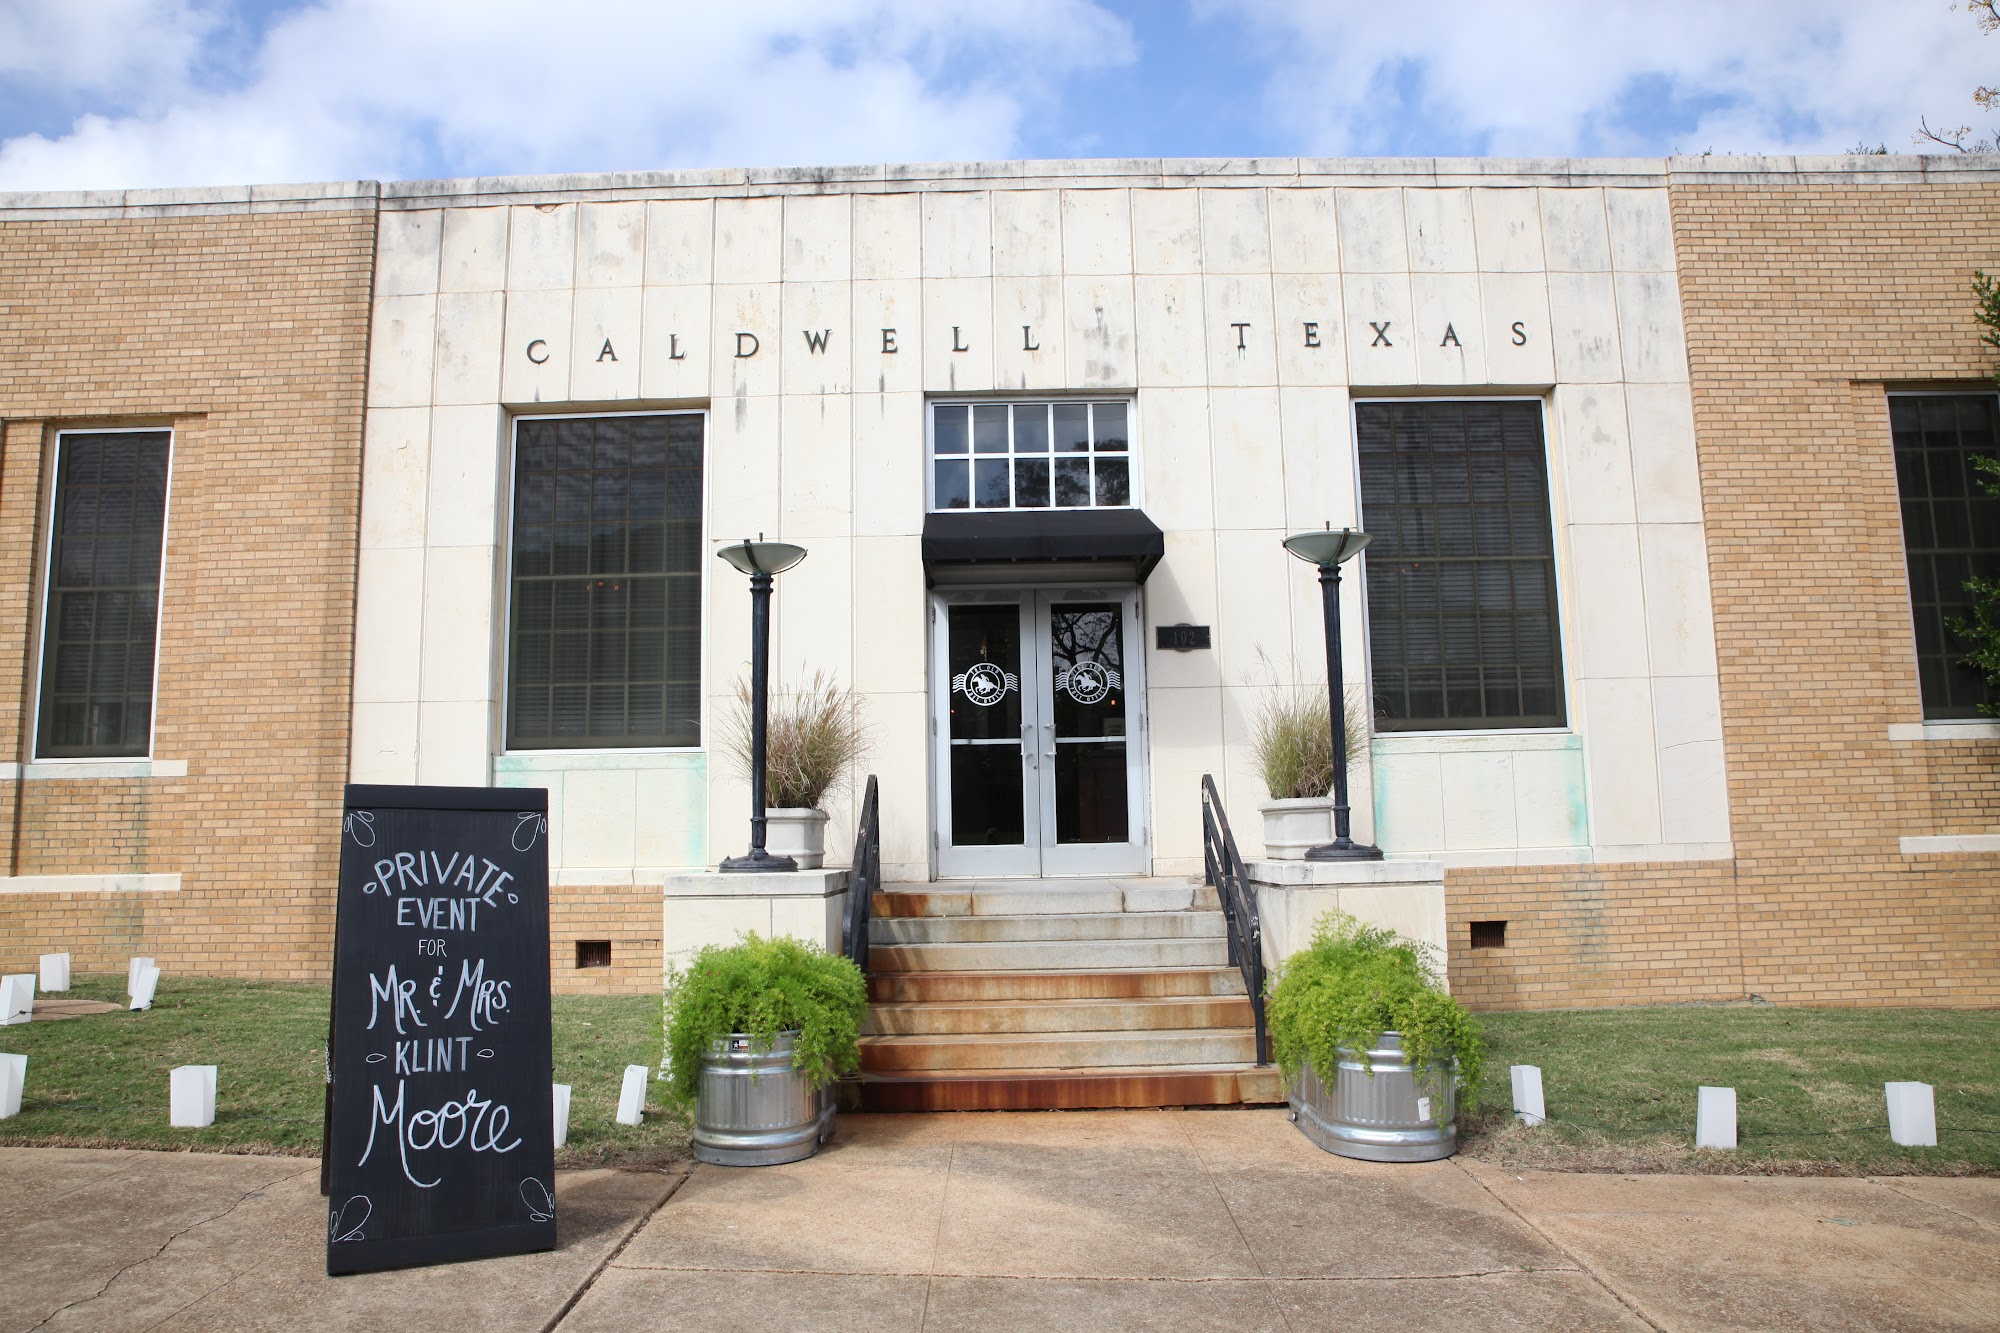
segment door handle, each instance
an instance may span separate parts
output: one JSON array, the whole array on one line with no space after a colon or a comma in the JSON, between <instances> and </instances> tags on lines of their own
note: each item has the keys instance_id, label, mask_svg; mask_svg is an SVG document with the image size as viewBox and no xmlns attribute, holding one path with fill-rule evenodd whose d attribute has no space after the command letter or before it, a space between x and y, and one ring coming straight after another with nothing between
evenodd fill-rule
<instances>
[{"instance_id":1,"label":"door handle","mask_svg":"<svg viewBox=\"0 0 2000 1333\"><path fill-rule=\"evenodd\" d=\"M1033 734L1033 725L1025 723L1021 726L1023 753L1038 772L1040 754L1034 743Z\"/></svg>"},{"instance_id":2,"label":"door handle","mask_svg":"<svg viewBox=\"0 0 2000 1333\"><path fill-rule=\"evenodd\" d=\"M1046 734L1046 743L1047 747L1044 751L1044 757L1056 758L1054 731L1053 722L1043 724Z\"/></svg>"}]
</instances>

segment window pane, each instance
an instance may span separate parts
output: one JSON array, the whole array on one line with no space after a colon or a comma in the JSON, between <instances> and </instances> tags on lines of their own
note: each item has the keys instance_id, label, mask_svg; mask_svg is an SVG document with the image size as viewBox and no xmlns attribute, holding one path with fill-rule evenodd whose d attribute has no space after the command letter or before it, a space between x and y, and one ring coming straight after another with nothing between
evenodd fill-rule
<instances>
[{"instance_id":1,"label":"window pane","mask_svg":"<svg viewBox=\"0 0 2000 1333\"><path fill-rule=\"evenodd\" d=\"M969 408L962 406L942 406L934 409L934 453L941 456L952 455L962 455L968 452L967 416Z\"/></svg>"},{"instance_id":2,"label":"window pane","mask_svg":"<svg viewBox=\"0 0 2000 1333\"><path fill-rule=\"evenodd\" d=\"M1050 487L1050 462L1045 458L1016 459L1014 464L1015 492L1015 506L1022 508L1040 508L1048 506Z\"/></svg>"},{"instance_id":3,"label":"window pane","mask_svg":"<svg viewBox=\"0 0 2000 1333\"><path fill-rule=\"evenodd\" d=\"M665 606L670 581L698 583L702 418L695 413L650 416L519 421L516 428L515 513L511 574L508 745L518 748L696 745L700 740L697 711L668 709L664 701L673 687L699 694L699 623L692 617L670 617Z\"/></svg>"},{"instance_id":4,"label":"window pane","mask_svg":"<svg viewBox=\"0 0 2000 1333\"><path fill-rule=\"evenodd\" d=\"M1010 503L1010 466L1007 460L982 460L975 462L975 503L978 508L1008 508Z\"/></svg>"},{"instance_id":5,"label":"window pane","mask_svg":"<svg viewBox=\"0 0 2000 1333\"><path fill-rule=\"evenodd\" d=\"M1056 403L1053 408L1054 449L1058 452L1087 452L1090 447L1089 420L1089 405L1080 403Z\"/></svg>"},{"instance_id":6,"label":"window pane","mask_svg":"<svg viewBox=\"0 0 2000 1333\"><path fill-rule=\"evenodd\" d=\"M1057 507L1084 507L1090 504L1089 460L1059 458L1054 462L1055 500Z\"/></svg>"},{"instance_id":7,"label":"window pane","mask_svg":"<svg viewBox=\"0 0 2000 1333\"><path fill-rule=\"evenodd\" d=\"M1553 555L1540 410L1534 403L1362 403L1356 411L1364 525L1376 538L1366 556L1372 673L1381 728L1391 730L1556 726L1565 721L1553 594Z\"/></svg>"},{"instance_id":8,"label":"window pane","mask_svg":"<svg viewBox=\"0 0 2000 1333\"><path fill-rule=\"evenodd\" d=\"M160 567L170 433L163 430L62 435L59 439L51 567L45 620L37 755L45 757L144 756L149 748Z\"/></svg>"},{"instance_id":9,"label":"window pane","mask_svg":"<svg viewBox=\"0 0 2000 1333\"><path fill-rule=\"evenodd\" d=\"M1123 453L1127 448L1126 405L1121 402L1093 404L1093 430L1095 449L1100 452L1110 451Z\"/></svg>"},{"instance_id":10,"label":"window pane","mask_svg":"<svg viewBox=\"0 0 2000 1333\"><path fill-rule=\"evenodd\" d=\"M1014 453L1047 453L1049 449L1049 404L1016 404L1013 409Z\"/></svg>"},{"instance_id":11,"label":"window pane","mask_svg":"<svg viewBox=\"0 0 2000 1333\"><path fill-rule=\"evenodd\" d=\"M1096 503L1100 506L1124 506L1130 503L1128 464L1124 458L1099 458L1096 463Z\"/></svg>"},{"instance_id":12,"label":"window pane","mask_svg":"<svg viewBox=\"0 0 2000 1333\"><path fill-rule=\"evenodd\" d=\"M1889 402L1920 690L1926 719L1974 719L1984 716L1980 705L2000 701L2000 693L1987 686L1982 673L1962 662L1972 645L1950 630L1951 620L1968 615L1973 600L1963 587L1968 579L2000 577L2000 502L1982 487L1975 459L2000 454L2000 436L1996 436L1994 394L1892 396Z\"/></svg>"},{"instance_id":13,"label":"window pane","mask_svg":"<svg viewBox=\"0 0 2000 1333\"><path fill-rule=\"evenodd\" d=\"M962 459L940 459L934 463L934 509L966 509L969 505L969 475L967 462Z\"/></svg>"},{"instance_id":14,"label":"window pane","mask_svg":"<svg viewBox=\"0 0 2000 1333\"><path fill-rule=\"evenodd\" d=\"M974 423L973 427L974 451L980 454L1002 454L1008 452L1008 425L1009 409L1004 405L982 405L974 408Z\"/></svg>"}]
</instances>

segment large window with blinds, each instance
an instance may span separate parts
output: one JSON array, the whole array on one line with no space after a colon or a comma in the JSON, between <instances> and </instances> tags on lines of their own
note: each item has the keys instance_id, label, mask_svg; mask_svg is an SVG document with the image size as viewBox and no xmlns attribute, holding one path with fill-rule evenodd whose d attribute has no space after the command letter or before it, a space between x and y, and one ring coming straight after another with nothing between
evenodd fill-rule
<instances>
[{"instance_id":1,"label":"large window with blinds","mask_svg":"<svg viewBox=\"0 0 2000 1333\"><path fill-rule=\"evenodd\" d=\"M1972 577L2000 578L2000 500L1984 490L1974 459L2000 456L2000 397L1985 393L1892 394L1889 403L1923 713L1927 720L1970 720L1984 717L1982 705L2000 702L2000 694L1988 687L1982 674L1961 661L1971 645L1949 628L1954 620L1969 615L1972 601L1964 586Z\"/></svg>"},{"instance_id":2,"label":"large window with blinds","mask_svg":"<svg viewBox=\"0 0 2000 1333\"><path fill-rule=\"evenodd\" d=\"M515 749L577 749L697 746L700 742L700 554L704 417L699 412L518 419L515 424L508 658L507 745Z\"/></svg>"},{"instance_id":3,"label":"large window with blinds","mask_svg":"<svg viewBox=\"0 0 2000 1333\"><path fill-rule=\"evenodd\" d=\"M171 432L163 430L65 431L58 436L35 752L38 758L143 757L150 753L158 608Z\"/></svg>"},{"instance_id":4,"label":"large window with blinds","mask_svg":"<svg viewBox=\"0 0 2000 1333\"><path fill-rule=\"evenodd\" d=\"M1374 537L1365 559L1375 723L1383 731L1558 727L1566 721L1542 406L1538 400L1407 400L1356 404L1363 528Z\"/></svg>"}]
</instances>

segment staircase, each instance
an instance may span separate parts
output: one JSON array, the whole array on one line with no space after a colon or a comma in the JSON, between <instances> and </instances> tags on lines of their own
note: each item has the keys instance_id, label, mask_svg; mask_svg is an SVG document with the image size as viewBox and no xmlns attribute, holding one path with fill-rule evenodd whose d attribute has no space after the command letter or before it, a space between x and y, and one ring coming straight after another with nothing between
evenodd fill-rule
<instances>
[{"instance_id":1,"label":"staircase","mask_svg":"<svg viewBox=\"0 0 2000 1333\"><path fill-rule=\"evenodd\" d=\"M1283 1101L1276 1068L1256 1065L1254 1021L1240 972L1230 961L1224 920L1214 889L1171 879L1008 881L889 885L873 896L869 926L869 1019L861 1050L861 1103L868 1110L1056 1109L1238 1104Z\"/></svg>"}]
</instances>

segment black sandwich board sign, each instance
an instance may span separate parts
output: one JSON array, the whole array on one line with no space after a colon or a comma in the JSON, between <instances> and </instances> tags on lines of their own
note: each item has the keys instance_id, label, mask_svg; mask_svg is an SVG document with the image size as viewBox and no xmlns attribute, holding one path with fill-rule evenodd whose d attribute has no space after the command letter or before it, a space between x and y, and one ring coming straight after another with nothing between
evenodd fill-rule
<instances>
[{"instance_id":1,"label":"black sandwich board sign","mask_svg":"<svg viewBox=\"0 0 2000 1333\"><path fill-rule=\"evenodd\" d=\"M556 1243L549 952L547 797L546 790L360 785L347 786L338 890L323 1185L328 1203L328 1275L553 1249Z\"/></svg>"}]
</instances>

